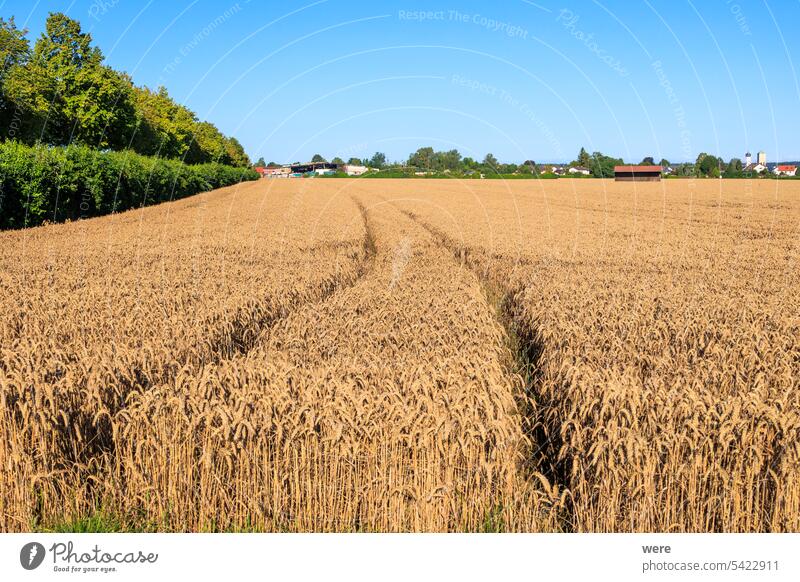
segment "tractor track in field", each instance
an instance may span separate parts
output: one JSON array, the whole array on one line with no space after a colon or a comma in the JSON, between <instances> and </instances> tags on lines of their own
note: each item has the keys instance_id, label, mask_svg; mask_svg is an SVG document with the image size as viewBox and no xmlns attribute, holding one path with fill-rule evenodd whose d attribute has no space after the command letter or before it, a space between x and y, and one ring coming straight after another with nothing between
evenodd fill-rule
<instances>
[{"instance_id":1,"label":"tractor track in field","mask_svg":"<svg viewBox=\"0 0 800 582\"><path fill-rule=\"evenodd\" d=\"M212 353L209 364L217 364L237 356L244 356L254 348L274 326L304 306L321 303L330 298L334 293L354 286L366 276L372 267L377 252L374 235L366 209L361 202L351 197L358 210L364 225L364 237L362 243L362 255L354 274L348 277L341 276L329 281L314 296L302 301L292 302L292 309L286 308L278 310L268 310L262 315L263 307L269 303L269 298L240 308L231 323L232 329L224 330L215 343L225 345L225 349ZM328 245L324 247L313 247L313 249L334 250L338 252L350 247L339 245Z\"/></svg>"},{"instance_id":2,"label":"tractor track in field","mask_svg":"<svg viewBox=\"0 0 800 582\"><path fill-rule=\"evenodd\" d=\"M376 252L374 238L366 211L360 201L353 199L364 223L364 237L362 243L361 257L352 276L341 275L328 281L313 296L292 303L292 308L271 308L272 298L268 297L252 301L238 308L231 319L225 318L218 322L217 331L208 342L212 347L206 356L195 362L187 361L180 365L176 364L158 373L141 368L134 369L130 377L120 382L120 391L126 395L149 390L153 385L173 383L179 373L186 370L187 366L197 370L207 365L216 366L235 358L243 357L262 341L273 327L307 305L324 302L337 292L355 285L367 275L373 263ZM67 456L74 462L90 471L103 457L114 454L115 449L110 417L102 416L98 418L85 411L76 415L76 421L87 436L86 445L80 450L75 450ZM106 404L112 415L124 408L119 402L109 400ZM92 497L95 480L87 479L85 485L88 495ZM333 248L338 253L352 245ZM65 435L69 436L71 432L66 430Z\"/></svg>"},{"instance_id":3,"label":"tractor track in field","mask_svg":"<svg viewBox=\"0 0 800 582\"><path fill-rule=\"evenodd\" d=\"M507 365L507 373L519 375L523 382L523 390L517 399L524 430L530 439L532 448L529 457L521 468L527 479L537 472L544 476L550 484L569 490L569 463L559 458L559 452L562 446L559 425L551 422L546 425L539 419L544 416L538 411L547 404L542 402L539 389L541 381L541 360L544 354L544 348L536 329L532 329L518 317L517 295L525 290L521 288L504 287L488 276L488 270L484 266L470 258L475 255L470 249L458 243L440 229L426 222L413 212L400 208L393 204L400 212L423 228L443 247L450 251L456 261L473 273L481 284L487 301L494 311L495 318L505 331L507 344L511 357ZM573 507L570 502L564 509L561 522L566 532L571 529Z\"/></svg>"}]
</instances>

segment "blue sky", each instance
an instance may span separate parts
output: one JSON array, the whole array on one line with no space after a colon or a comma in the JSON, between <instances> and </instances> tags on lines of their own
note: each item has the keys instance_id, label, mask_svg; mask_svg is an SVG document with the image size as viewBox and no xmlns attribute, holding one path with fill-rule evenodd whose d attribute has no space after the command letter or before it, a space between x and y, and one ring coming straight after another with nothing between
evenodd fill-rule
<instances>
[{"instance_id":1,"label":"blue sky","mask_svg":"<svg viewBox=\"0 0 800 582\"><path fill-rule=\"evenodd\" d=\"M33 39L41 32L48 11L62 11L79 20L101 48L111 66L130 73L137 85L165 86L176 99L242 142L251 157L284 162L308 159L315 154L363 157L382 150L393 161L424 145L451 150L480 159L489 151L503 161L569 161L581 146L636 162L646 155L677 161L693 159L701 150L728 158L764 149L770 161L800 159L800 64L794 62L800 54L800 1L594 1L510 0L493 3L465 1L348 2L339 0L265 2L254 0L80 0L70 1L0 0L0 14L28 28Z\"/></svg>"}]
</instances>

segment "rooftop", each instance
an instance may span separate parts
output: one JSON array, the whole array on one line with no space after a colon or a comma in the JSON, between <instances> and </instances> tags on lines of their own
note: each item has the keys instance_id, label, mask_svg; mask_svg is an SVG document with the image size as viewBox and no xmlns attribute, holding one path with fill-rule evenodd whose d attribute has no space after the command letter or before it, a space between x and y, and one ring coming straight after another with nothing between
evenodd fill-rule
<instances>
[{"instance_id":1,"label":"rooftop","mask_svg":"<svg viewBox=\"0 0 800 582\"><path fill-rule=\"evenodd\" d=\"M614 172L639 172L660 173L664 170L661 166L647 165L619 165L614 168Z\"/></svg>"}]
</instances>

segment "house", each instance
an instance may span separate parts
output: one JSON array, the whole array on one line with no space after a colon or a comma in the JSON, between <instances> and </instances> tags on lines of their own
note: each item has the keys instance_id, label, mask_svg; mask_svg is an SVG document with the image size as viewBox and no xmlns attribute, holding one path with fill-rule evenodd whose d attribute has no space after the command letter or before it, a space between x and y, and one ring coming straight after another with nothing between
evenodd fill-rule
<instances>
[{"instance_id":1,"label":"house","mask_svg":"<svg viewBox=\"0 0 800 582\"><path fill-rule=\"evenodd\" d=\"M796 176L797 166L791 165L777 165L772 172L779 176L783 175L784 176Z\"/></svg>"},{"instance_id":2,"label":"house","mask_svg":"<svg viewBox=\"0 0 800 582\"><path fill-rule=\"evenodd\" d=\"M755 173L759 174L768 169L764 164L758 163L751 163L743 167L742 171L745 173Z\"/></svg>"},{"instance_id":3,"label":"house","mask_svg":"<svg viewBox=\"0 0 800 582\"><path fill-rule=\"evenodd\" d=\"M566 174L566 172L564 168L560 166L558 166L552 165L554 166L550 166L550 173L552 173L559 176L562 176Z\"/></svg>"},{"instance_id":4,"label":"house","mask_svg":"<svg viewBox=\"0 0 800 582\"><path fill-rule=\"evenodd\" d=\"M587 168L580 166L576 166L574 167L570 167L568 171L571 174L591 175L591 171Z\"/></svg>"},{"instance_id":5,"label":"house","mask_svg":"<svg viewBox=\"0 0 800 582\"><path fill-rule=\"evenodd\" d=\"M662 166L638 165L619 165L614 167L615 181L661 181Z\"/></svg>"},{"instance_id":6,"label":"house","mask_svg":"<svg viewBox=\"0 0 800 582\"><path fill-rule=\"evenodd\" d=\"M343 168L345 173L350 176L358 176L363 174L367 172L368 168L362 165L355 165L347 164L343 166Z\"/></svg>"}]
</instances>

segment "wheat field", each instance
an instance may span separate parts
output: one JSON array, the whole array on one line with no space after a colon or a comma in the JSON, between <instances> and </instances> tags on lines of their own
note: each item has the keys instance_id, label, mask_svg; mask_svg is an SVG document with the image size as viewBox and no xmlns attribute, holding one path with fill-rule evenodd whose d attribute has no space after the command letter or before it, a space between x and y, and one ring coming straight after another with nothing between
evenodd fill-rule
<instances>
[{"instance_id":1,"label":"wheat field","mask_svg":"<svg viewBox=\"0 0 800 582\"><path fill-rule=\"evenodd\" d=\"M678 180L642 184L595 180L373 180L303 179L249 182L175 202L86 221L0 233L0 527L4 531L45 530L94 515L112 516L120 529L159 531L800 531L800 248L800 181Z\"/></svg>"}]
</instances>

